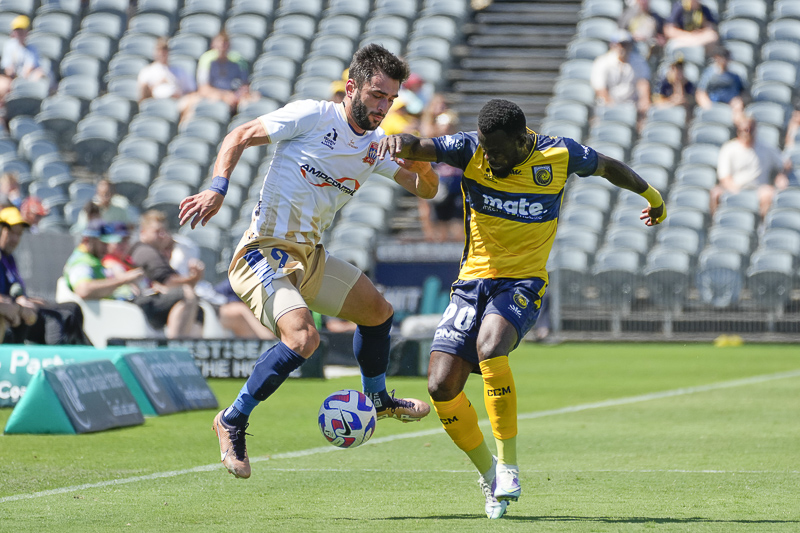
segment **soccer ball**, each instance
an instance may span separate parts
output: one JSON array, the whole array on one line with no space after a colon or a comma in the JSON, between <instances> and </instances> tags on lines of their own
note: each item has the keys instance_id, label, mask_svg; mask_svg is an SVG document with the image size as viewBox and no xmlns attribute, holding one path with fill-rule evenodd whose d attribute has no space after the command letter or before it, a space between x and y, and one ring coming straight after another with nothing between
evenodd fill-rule
<instances>
[{"instance_id":1,"label":"soccer ball","mask_svg":"<svg viewBox=\"0 0 800 533\"><path fill-rule=\"evenodd\" d=\"M376 411L372 402L369 398L359 391L345 389L337 391L326 398L319 410L318 423L323 436L333 445L342 448L354 448L368 441L375 431L376 423Z\"/></svg>"}]
</instances>

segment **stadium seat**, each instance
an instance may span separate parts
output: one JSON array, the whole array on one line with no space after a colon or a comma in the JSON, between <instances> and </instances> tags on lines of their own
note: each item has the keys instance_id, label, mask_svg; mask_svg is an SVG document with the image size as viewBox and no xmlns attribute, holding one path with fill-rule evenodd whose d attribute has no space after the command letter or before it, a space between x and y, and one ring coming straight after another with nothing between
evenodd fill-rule
<instances>
[{"instance_id":1,"label":"stadium seat","mask_svg":"<svg viewBox=\"0 0 800 533\"><path fill-rule=\"evenodd\" d=\"M11 119L8 124L10 136L15 140L19 141L23 136L31 132L44 130L44 128L29 116L22 115Z\"/></svg>"},{"instance_id":2,"label":"stadium seat","mask_svg":"<svg viewBox=\"0 0 800 533\"><path fill-rule=\"evenodd\" d=\"M611 203L611 192L609 189L591 184L585 184L581 182L577 182L567 192L565 206L585 206L594 209L598 209L604 212L609 212Z\"/></svg>"},{"instance_id":3,"label":"stadium seat","mask_svg":"<svg viewBox=\"0 0 800 533\"><path fill-rule=\"evenodd\" d=\"M755 52L756 48L752 43L740 41L727 41L724 46L730 52L730 60L744 65L751 72L756 63L756 56Z\"/></svg>"},{"instance_id":4,"label":"stadium seat","mask_svg":"<svg viewBox=\"0 0 800 533\"><path fill-rule=\"evenodd\" d=\"M87 55L94 57L106 64L110 60L113 49L111 38L106 35L91 33L84 31L79 31L72 40L70 47L71 52Z\"/></svg>"},{"instance_id":5,"label":"stadium seat","mask_svg":"<svg viewBox=\"0 0 800 533\"><path fill-rule=\"evenodd\" d=\"M592 1L590 0L583 2L583 8L579 11L579 15L582 20L589 19L595 17L604 17L615 21L620 18L623 12L623 5L621 2L611 1Z\"/></svg>"},{"instance_id":6,"label":"stadium seat","mask_svg":"<svg viewBox=\"0 0 800 533\"><path fill-rule=\"evenodd\" d=\"M59 154L58 146L50 139L48 133L44 131L45 135L38 134L30 134L25 136L20 140L19 147L19 153L29 161L33 163L41 156L52 154Z\"/></svg>"},{"instance_id":7,"label":"stadium seat","mask_svg":"<svg viewBox=\"0 0 800 533\"><path fill-rule=\"evenodd\" d=\"M690 144L711 144L719 147L733 137L729 127L715 123L695 123L690 128L688 133ZM717 165L715 161L714 166Z\"/></svg>"},{"instance_id":8,"label":"stadium seat","mask_svg":"<svg viewBox=\"0 0 800 533\"><path fill-rule=\"evenodd\" d=\"M317 33L318 36L340 36L349 38L352 42L356 42L361 34L362 26L362 21L356 17L345 15L336 15L327 17L320 21Z\"/></svg>"},{"instance_id":9,"label":"stadium seat","mask_svg":"<svg viewBox=\"0 0 800 533\"><path fill-rule=\"evenodd\" d=\"M576 36L580 38L589 38L601 40L608 43L618 31L617 21L602 17L594 17L592 18L584 18L578 22L577 27Z\"/></svg>"},{"instance_id":10,"label":"stadium seat","mask_svg":"<svg viewBox=\"0 0 800 533\"><path fill-rule=\"evenodd\" d=\"M210 40L219 33L222 28L221 19L214 15L203 13L199 13L186 16L181 18L179 30L181 32L191 33L200 35Z\"/></svg>"},{"instance_id":11,"label":"stadium seat","mask_svg":"<svg viewBox=\"0 0 800 533\"><path fill-rule=\"evenodd\" d=\"M178 8L179 0L138 0L136 6L136 14L149 13L156 13L164 15L170 18L171 21L176 21L178 17Z\"/></svg>"},{"instance_id":12,"label":"stadium seat","mask_svg":"<svg viewBox=\"0 0 800 533\"><path fill-rule=\"evenodd\" d=\"M558 98L551 99L545 110L545 120L566 120L582 127L588 124L589 111L588 107L577 101Z\"/></svg>"},{"instance_id":13,"label":"stadium seat","mask_svg":"<svg viewBox=\"0 0 800 533\"><path fill-rule=\"evenodd\" d=\"M751 248L751 234L743 230L738 230L726 227L717 226L710 229L708 233L708 244L717 248L732 250L743 256L749 255Z\"/></svg>"},{"instance_id":14,"label":"stadium seat","mask_svg":"<svg viewBox=\"0 0 800 533\"><path fill-rule=\"evenodd\" d=\"M183 8L180 12L180 16L183 18L198 14L209 14L219 19L224 18L226 10L226 0L186 0Z\"/></svg>"},{"instance_id":15,"label":"stadium seat","mask_svg":"<svg viewBox=\"0 0 800 533\"><path fill-rule=\"evenodd\" d=\"M126 32L121 39L119 43L119 52L135 55L145 58L149 62L153 61L154 57L155 44L157 39L155 36L143 33L134 33Z\"/></svg>"},{"instance_id":16,"label":"stadium seat","mask_svg":"<svg viewBox=\"0 0 800 533\"><path fill-rule=\"evenodd\" d=\"M751 88L751 96L753 100L757 102L762 101L773 102L785 106L791 105L792 93L792 88L782 83L771 81L757 81Z\"/></svg>"},{"instance_id":17,"label":"stadium seat","mask_svg":"<svg viewBox=\"0 0 800 533\"><path fill-rule=\"evenodd\" d=\"M662 226L656 235L656 241L659 245L669 249L678 249L683 251L691 257L696 257L700 250L701 242L698 232L691 228L675 226Z\"/></svg>"},{"instance_id":18,"label":"stadium seat","mask_svg":"<svg viewBox=\"0 0 800 533\"><path fill-rule=\"evenodd\" d=\"M724 207L732 207L742 209L753 214L758 214L760 209L758 195L755 190L745 190L735 194L727 193L723 194L720 200L720 205Z\"/></svg>"},{"instance_id":19,"label":"stadium seat","mask_svg":"<svg viewBox=\"0 0 800 533\"><path fill-rule=\"evenodd\" d=\"M567 59L580 59L593 60L608 51L608 44L602 40L593 38L583 38L572 39L567 48Z\"/></svg>"},{"instance_id":20,"label":"stadium seat","mask_svg":"<svg viewBox=\"0 0 800 533\"><path fill-rule=\"evenodd\" d=\"M716 308L726 308L738 302L743 283L743 277L741 261L741 256L735 252L711 247L704 250L699 257L696 285L702 301Z\"/></svg>"},{"instance_id":21,"label":"stadium seat","mask_svg":"<svg viewBox=\"0 0 800 533\"><path fill-rule=\"evenodd\" d=\"M276 18L273 24L273 30L272 35L294 35L302 38L307 41L313 37L316 29L316 23L313 18L302 14L292 14Z\"/></svg>"},{"instance_id":22,"label":"stadium seat","mask_svg":"<svg viewBox=\"0 0 800 533\"><path fill-rule=\"evenodd\" d=\"M174 181L156 183L155 181L151 186L147 198L143 201L142 206L144 210L156 209L165 213L168 225L172 231L176 231L178 227L179 203L193 192L190 186L180 182Z\"/></svg>"},{"instance_id":23,"label":"stadium seat","mask_svg":"<svg viewBox=\"0 0 800 533\"><path fill-rule=\"evenodd\" d=\"M649 164L650 165L658 165L671 172L675 163L675 155L672 148L663 144L648 142L643 143L638 143L634 148L631 155L632 164L637 165Z\"/></svg>"},{"instance_id":24,"label":"stadium seat","mask_svg":"<svg viewBox=\"0 0 800 533\"><path fill-rule=\"evenodd\" d=\"M582 293L586 285L586 278L588 274L588 260L587 253L581 249L560 245L551 256L547 268L551 275L553 286L559 290L559 296L563 304L570 305L580 305L586 303Z\"/></svg>"},{"instance_id":25,"label":"stadium seat","mask_svg":"<svg viewBox=\"0 0 800 533\"><path fill-rule=\"evenodd\" d=\"M688 207L676 207L669 209L668 217L661 223L661 227L680 227L689 228L701 234L705 232L706 218L704 212Z\"/></svg>"},{"instance_id":26,"label":"stadium seat","mask_svg":"<svg viewBox=\"0 0 800 533\"><path fill-rule=\"evenodd\" d=\"M772 208L792 208L800 211L800 187L793 187L786 189L777 191L773 201Z\"/></svg>"},{"instance_id":27,"label":"stadium seat","mask_svg":"<svg viewBox=\"0 0 800 533\"><path fill-rule=\"evenodd\" d=\"M263 96L274 100L280 103L286 103L289 99L292 93L292 82L282 77L269 76L254 78L250 85L251 90L259 93Z\"/></svg>"},{"instance_id":28,"label":"stadium seat","mask_svg":"<svg viewBox=\"0 0 800 533\"><path fill-rule=\"evenodd\" d=\"M116 77L108 79L107 88L108 92L124 97L132 102L136 102L139 99L137 79L133 77Z\"/></svg>"},{"instance_id":29,"label":"stadium seat","mask_svg":"<svg viewBox=\"0 0 800 533\"><path fill-rule=\"evenodd\" d=\"M654 122L665 122L673 124L680 127L684 127L687 121L686 113L686 109L680 106L661 107L651 106L647 114L647 123Z\"/></svg>"},{"instance_id":30,"label":"stadium seat","mask_svg":"<svg viewBox=\"0 0 800 533\"><path fill-rule=\"evenodd\" d=\"M677 185L671 190L666 204L671 207L686 207L708 214L710 209L709 193L705 188L687 185Z\"/></svg>"},{"instance_id":31,"label":"stadium seat","mask_svg":"<svg viewBox=\"0 0 800 533\"><path fill-rule=\"evenodd\" d=\"M76 133L78 122L81 117L81 101L74 97L56 94L42 100L41 110L36 117L36 122L42 125L48 131L52 132L58 144L62 150L72 150L72 136Z\"/></svg>"},{"instance_id":32,"label":"stadium seat","mask_svg":"<svg viewBox=\"0 0 800 533\"><path fill-rule=\"evenodd\" d=\"M342 73L346 66L345 62L335 57L325 57L320 56L316 57L311 57L302 64L301 71L301 76L316 77L322 77L327 78L329 82L337 79L341 79Z\"/></svg>"},{"instance_id":33,"label":"stadium seat","mask_svg":"<svg viewBox=\"0 0 800 533\"><path fill-rule=\"evenodd\" d=\"M794 273L793 264L793 259L790 253L777 250L761 249L753 253L747 273L747 284L751 291L753 299L759 307L771 309L781 307L789 301L791 294Z\"/></svg>"},{"instance_id":34,"label":"stadium seat","mask_svg":"<svg viewBox=\"0 0 800 533\"><path fill-rule=\"evenodd\" d=\"M351 202L340 211L342 221L346 220L352 222L360 222L369 225L379 231L385 230L387 213L382 207L366 204L355 204Z\"/></svg>"},{"instance_id":35,"label":"stadium seat","mask_svg":"<svg viewBox=\"0 0 800 533\"><path fill-rule=\"evenodd\" d=\"M452 46L450 42L438 37L419 37L411 39L408 43L406 50L406 56L409 58L429 58L434 59L445 65L449 64L452 56Z\"/></svg>"},{"instance_id":36,"label":"stadium seat","mask_svg":"<svg viewBox=\"0 0 800 533\"><path fill-rule=\"evenodd\" d=\"M364 272L370 273L374 265L374 260L370 251L363 247L349 243L339 243L334 247L332 245L328 251L337 258L352 264Z\"/></svg>"},{"instance_id":37,"label":"stadium seat","mask_svg":"<svg viewBox=\"0 0 800 533\"><path fill-rule=\"evenodd\" d=\"M139 206L147 195L149 187L152 181L152 166L141 160L128 157L115 157L108 170L108 175L109 179L114 186L117 193L127 198L131 205Z\"/></svg>"},{"instance_id":38,"label":"stadium seat","mask_svg":"<svg viewBox=\"0 0 800 533\"><path fill-rule=\"evenodd\" d=\"M140 103L138 116L155 117L162 118L174 125L178 122L180 113L178 108L178 104L175 100L167 98L149 98L144 100Z\"/></svg>"},{"instance_id":39,"label":"stadium seat","mask_svg":"<svg viewBox=\"0 0 800 533\"><path fill-rule=\"evenodd\" d=\"M800 231L800 211L793 208L774 208L769 210L765 218L765 226L767 229L776 228L784 228L796 231Z\"/></svg>"},{"instance_id":40,"label":"stadium seat","mask_svg":"<svg viewBox=\"0 0 800 533\"><path fill-rule=\"evenodd\" d=\"M748 42L757 45L761 45L761 27L759 23L753 20L742 18L723 20L718 27L719 36L722 41L732 40Z\"/></svg>"},{"instance_id":41,"label":"stadium seat","mask_svg":"<svg viewBox=\"0 0 800 533\"><path fill-rule=\"evenodd\" d=\"M722 206L716 211L713 217L713 224L726 227L743 230L749 233L755 232L756 222L756 214L744 210L740 207L726 207Z\"/></svg>"},{"instance_id":42,"label":"stadium seat","mask_svg":"<svg viewBox=\"0 0 800 533\"><path fill-rule=\"evenodd\" d=\"M702 164L714 167L718 164L719 145L707 144L692 144L683 149L681 156L681 164Z\"/></svg>"},{"instance_id":43,"label":"stadium seat","mask_svg":"<svg viewBox=\"0 0 800 533\"><path fill-rule=\"evenodd\" d=\"M26 40L26 44L35 49L40 57L49 60L54 65L58 63L65 53L64 40L61 36L56 34L38 31L32 31L28 36Z\"/></svg>"},{"instance_id":44,"label":"stadium seat","mask_svg":"<svg viewBox=\"0 0 800 533\"><path fill-rule=\"evenodd\" d=\"M7 120L23 115L35 115L40 112L42 101L48 96L49 83L45 80L30 81L18 78L11 83L11 91L6 95L5 102L5 111Z\"/></svg>"},{"instance_id":45,"label":"stadium seat","mask_svg":"<svg viewBox=\"0 0 800 533\"><path fill-rule=\"evenodd\" d=\"M289 58L277 55L269 54L262 54L256 61L253 68L253 77L276 76L284 78L290 81L294 80L297 74L297 67L295 61Z\"/></svg>"},{"instance_id":46,"label":"stadium seat","mask_svg":"<svg viewBox=\"0 0 800 533\"><path fill-rule=\"evenodd\" d=\"M242 15L232 17L226 20L225 25L225 29L229 35L247 35L262 42L267 35L267 19L260 17L255 17L251 15Z\"/></svg>"},{"instance_id":47,"label":"stadium seat","mask_svg":"<svg viewBox=\"0 0 800 533\"><path fill-rule=\"evenodd\" d=\"M743 0L730 0L727 4L724 17L725 19L742 18L750 19L762 24L766 23L768 16L768 7L766 2L761 1Z\"/></svg>"},{"instance_id":48,"label":"stadium seat","mask_svg":"<svg viewBox=\"0 0 800 533\"><path fill-rule=\"evenodd\" d=\"M153 186L171 183L177 183L186 185L195 190L198 188L202 181L204 173L204 166L196 160L192 158L173 156L168 156L163 159L158 169L156 181L155 179Z\"/></svg>"},{"instance_id":49,"label":"stadium seat","mask_svg":"<svg viewBox=\"0 0 800 533\"><path fill-rule=\"evenodd\" d=\"M125 130L132 116L134 109L133 104L128 100L118 95L112 94L106 94L93 100L90 104L89 108L91 113L112 118L116 120Z\"/></svg>"},{"instance_id":50,"label":"stadium seat","mask_svg":"<svg viewBox=\"0 0 800 533\"><path fill-rule=\"evenodd\" d=\"M556 136L570 138L580 143L583 139L583 127L573 122L565 120L547 120L542 123L539 132L549 136Z\"/></svg>"},{"instance_id":51,"label":"stadium seat","mask_svg":"<svg viewBox=\"0 0 800 533\"><path fill-rule=\"evenodd\" d=\"M689 288L690 266L691 262L689 254L682 249L660 246L648 252L646 263L643 269L644 284L649 291L651 301L654 306L680 310L688 296Z\"/></svg>"},{"instance_id":52,"label":"stadium seat","mask_svg":"<svg viewBox=\"0 0 800 533\"><path fill-rule=\"evenodd\" d=\"M318 76L304 76L297 80L294 87L294 94L292 99L305 99L328 100L331 95L330 85L331 83L330 78Z\"/></svg>"},{"instance_id":53,"label":"stadium seat","mask_svg":"<svg viewBox=\"0 0 800 533\"><path fill-rule=\"evenodd\" d=\"M324 12L325 16L340 15L351 15L361 19L365 19L369 13L371 8L370 4L371 4L370 0L330 0L329 3L328 9Z\"/></svg>"},{"instance_id":54,"label":"stadium seat","mask_svg":"<svg viewBox=\"0 0 800 533\"><path fill-rule=\"evenodd\" d=\"M748 104L745 108L745 113L751 115L760 123L764 123L783 129L788 121L789 109L780 104L767 101L759 101Z\"/></svg>"},{"instance_id":55,"label":"stadium seat","mask_svg":"<svg viewBox=\"0 0 800 533\"><path fill-rule=\"evenodd\" d=\"M368 250L373 250L377 242L377 231L371 226L359 223L351 222L345 222L334 225L331 232L331 243L340 243L351 242Z\"/></svg>"},{"instance_id":56,"label":"stadium seat","mask_svg":"<svg viewBox=\"0 0 800 533\"><path fill-rule=\"evenodd\" d=\"M272 55L277 55L289 58L297 62L301 62L305 56L306 43L304 38L296 35L286 34L272 34L265 40L262 48L264 53L268 53Z\"/></svg>"},{"instance_id":57,"label":"stadium seat","mask_svg":"<svg viewBox=\"0 0 800 533\"><path fill-rule=\"evenodd\" d=\"M119 124L112 118L100 116L88 116L78 123L76 135L72 139L79 163L93 171L100 173L107 169L111 160L116 153L119 140Z\"/></svg>"},{"instance_id":58,"label":"stadium seat","mask_svg":"<svg viewBox=\"0 0 800 533\"><path fill-rule=\"evenodd\" d=\"M640 282L639 278L641 273L639 254L627 249L607 248L597 253L591 270L593 282L599 293L600 300L617 308L622 307L623 312L629 311L634 294Z\"/></svg>"},{"instance_id":59,"label":"stadium seat","mask_svg":"<svg viewBox=\"0 0 800 533\"><path fill-rule=\"evenodd\" d=\"M581 103L587 106L593 106L596 98L594 91L588 82L588 78L576 79L578 78L568 78L564 75L564 79L559 79L556 83L553 89L555 97L567 100L573 100ZM567 62L578 61L584 61L582 60L571 60Z\"/></svg>"},{"instance_id":60,"label":"stadium seat","mask_svg":"<svg viewBox=\"0 0 800 533\"><path fill-rule=\"evenodd\" d=\"M609 142L617 144L624 148L629 149L632 143L633 137L633 131L627 124L602 118L596 120L590 131L590 140L586 143L591 145L595 142Z\"/></svg>"},{"instance_id":61,"label":"stadium seat","mask_svg":"<svg viewBox=\"0 0 800 533\"><path fill-rule=\"evenodd\" d=\"M718 123L729 127L733 127L733 115L729 105L716 102L709 108L705 108L697 107L695 112L694 124L705 123Z\"/></svg>"},{"instance_id":62,"label":"stadium seat","mask_svg":"<svg viewBox=\"0 0 800 533\"><path fill-rule=\"evenodd\" d=\"M786 18L771 21L767 27L767 34L770 40L776 41L781 40L791 41L796 43L800 43L800 20Z\"/></svg>"},{"instance_id":63,"label":"stadium seat","mask_svg":"<svg viewBox=\"0 0 800 533\"><path fill-rule=\"evenodd\" d=\"M268 113L277 110L280 106L278 102L270 98L262 97L256 101L240 106L238 110L239 112L235 117L242 117L246 120L251 120Z\"/></svg>"},{"instance_id":64,"label":"stadium seat","mask_svg":"<svg viewBox=\"0 0 800 533\"><path fill-rule=\"evenodd\" d=\"M455 43L459 34L456 23L453 19L443 16L429 16L418 18L414 23L410 37L413 38L425 36L436 36L450 41Z\"/></svg>"},{"instance_id":65,"label":"stadium seat","mask_svg":"<svg viewBox=\"0 0 800 533\"><path fill-rule=\"evenodd\" d=\"M761 57L763 61L770 61L774 60L785 61L796 65L800 64L800 43L791 41L782 41L770 40L763 45L761 49Z\"/></svg>"},{"instance_id":66,"label":"stadium seat","mask_svg":"<svg viewBox=\"0 0 800 533\"><path fill-rule=\"evenodd\" d=\"M791 254L796 264L800 258L800 233L791 229L781 228L766 229L759 242L759 248L770 250L774 250L787 252Z\"/></svg>"},{"instance_id":67,"label":"stadium seat","mask_svg":"<svg viewBox=\"0 0 800 533\"><path fill-rule=\"evenodd\" d=\"M151 139L128 135L120 143L118 149L118 156L138 159L148 164L154 170L158 165L164 154L163 147L156 141Z\"/></svg>"},{"instance_id":68,"label":"stadium seat","mask_svg":"<svg viewBox=\"0 0 800 533\"><path fill-rule=\"evenodd\" d=\"M691 185L701 187L707 190L711 189L716 185L718 180L715 168L707 165L697 164L680 164L675 171L675 184Z\"/></svg>"},{"instance_id":69,"label":"stadium seat","mask_svg":"<svg viewBox=\"0 0 800 533\"><path fill-rule=\"evenodd\" d=\"M37 32L51 33L57 35L65 42L69 42L74 34L74 22L73 17L65 13L53 12L42 14L33 18L31 30Z\"/></svg>"},{"instance_id":70,"label":"stadium seat","mask_svg":"<svg viewBox=\"0 0 800 533\"><path fill-rule=\"evenodd\" d=\"M649 120L645 125L639 137L639 142L652 143L657 143L666 145L676 150L680 148L683 144L683 133L680 127L670 122L662 122Z\"/></svg>"},{"instance_id":71,"label":"stadium seat","mask_svg":"<svg viewBox=\"0 0 800 533\"><path fill-rule=\"evenodd\" d=\"M93 33L105 35L114 40L118 40L122 37L125 27L121 18L117 15L110 13L100 12L97 12L86 15L81 22L81 30L89 33Z\"/></svg>"},{"instance_id":72,"label":"stadium seat","mask_svg":"<svg viewBox=\"0 0 800 533\"><path fill-rule=\"evenodd\" d=\"M625 226L611 226L605 236L604 245L612 248L633 250L642 256L647 253L649 246L649 235L644 225L639 227Z\"/></svg>"},{"instance_id":73,"label":"stadium seat","mask_svg":"<svg viewBox=\"0 0 800 533\"><path fill-rule=\"evenodd\" d=\"M196 60L204 53L208 50L209 44L209 39L202 35L182 32L170 38L169 43L170 54L183 55L191 57Z\"/></svg>"},{"instance_id":74,"label":"stadium seat","mask_svg":"<svg viewBox=\"0 0 800 533\"><path fill-rule=\"evenodd\" d=\"M762 61L756 68L755 72L757 80L764 81L773 81L781 83L792 88L796 87L797 81L797 67L793 64L785 61L777 60Z\"/></svg>"},{"instance_id":75,"label":"stadium seat","mask_svg":"<svg viewBox=\"0 0 800 533\"><path fill-rule=\"evenodd\" d=\"M800 19L800 4L795 0L776 0L773 5L772 18L775 19L787 18L792 19Z\"/></svg>"},{"instance_id":76,"label":"stadium seat","mask_svg":"<svg viewBox=\"0 0 800 533\"><path fill-rule=\"evenodd\" d=\"M203 166L207 166L210 162L212 155L209 143L203 138L190 136L185 133L181 133L170 141L167 147L167 155L183 159L193 159ZM200 185L198 182L195 186Z\"/></svg>"}]
</instances>

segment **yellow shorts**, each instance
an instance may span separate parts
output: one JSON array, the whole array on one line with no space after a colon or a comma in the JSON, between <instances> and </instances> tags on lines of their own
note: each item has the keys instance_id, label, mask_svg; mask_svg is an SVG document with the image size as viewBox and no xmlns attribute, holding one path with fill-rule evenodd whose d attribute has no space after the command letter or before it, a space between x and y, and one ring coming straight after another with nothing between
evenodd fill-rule
<instances>
[{"instance_id":1,"label":"yellow shorts","mask_svg":"<svg viewBox=\"0 0 800 533\"><path fill-rule=\"evenodd\" d=\"M307 308L327 316L338 316L347 296L361 275L361 271L353 265L328 254L321 245L314 246L268 237L257 237L251 240L244 237L238 245L229 268L229 277L233 290L250 308L263 325L277 334L276 324L279 318L289 311L300 308Z\"/></svg>"}]
</instances>

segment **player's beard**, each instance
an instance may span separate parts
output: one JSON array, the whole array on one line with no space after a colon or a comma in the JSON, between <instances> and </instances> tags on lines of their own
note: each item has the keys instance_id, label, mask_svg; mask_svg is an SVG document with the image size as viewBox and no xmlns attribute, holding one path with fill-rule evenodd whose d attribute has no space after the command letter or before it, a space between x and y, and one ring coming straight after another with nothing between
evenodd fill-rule
<instances>
[{"instance_id":1,"label":"player's beard","mask_svg":"<svg viewBox=\"0 0 800 533\"><path fill-rule=\"evenodd\" d=\"M379 123L373 125L370 119L370 113L366 106L362 101L357 90L351 101L351 110L353 119L358 127L364 130L370 131L374 130L378 127Z\"/></svg>"}]
</instances>

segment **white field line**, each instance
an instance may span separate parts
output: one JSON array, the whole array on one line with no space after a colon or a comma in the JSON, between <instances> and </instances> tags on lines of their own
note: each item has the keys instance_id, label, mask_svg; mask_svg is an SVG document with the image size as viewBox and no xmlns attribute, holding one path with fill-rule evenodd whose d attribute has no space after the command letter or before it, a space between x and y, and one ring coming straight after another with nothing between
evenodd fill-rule
<instances>
[{"instance_id":1,"label":"white field line","mask_svg":"<svg viewBox=\"0 0 800 533\"><path fill-rule=\"evenodd\" d=\"M800 377L800 369L796 370L757 376L729 381L652 393L577 405L556 409L527 413L519 415L519 420L527 420L594 409L632 404L647 401L738 387L784 379ZM188 474L206 472L223 468L221 462L187 469L154 473L146 475L59 488L27 494L20 494L0 498L0 504L22 500L57 495L85 490L174 477ZM279 453L268 456L251 458L250 462L255 463L269 460L288 459L333 452L340 452L345 450L331 446L324 446L291 452ZM443 428L437 428L422 431L407 433L372 439L364 445L374 445L401 440L442 434ZM664 472L689 473L730 473L725 471L700 471L666 470ZM658 470L625 471L609 470L607 472L662 472ZM488 426L488 420L484 420L481 425ZM756 471L740 473L763 473Z\"/></svg>"}]
</instances>

